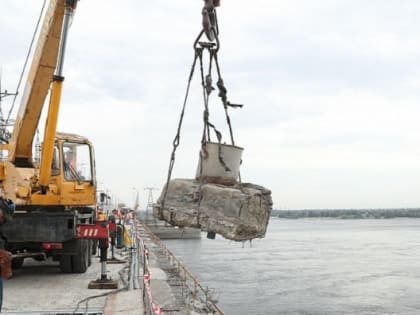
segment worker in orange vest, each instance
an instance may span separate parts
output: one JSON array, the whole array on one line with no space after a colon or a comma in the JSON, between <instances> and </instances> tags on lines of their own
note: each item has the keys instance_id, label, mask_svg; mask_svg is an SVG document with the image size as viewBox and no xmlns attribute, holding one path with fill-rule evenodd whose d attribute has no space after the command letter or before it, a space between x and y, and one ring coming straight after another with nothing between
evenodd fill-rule
<instances>
[{"instance_id":1,"label":"worker in orange vest","mask_svg":"<svg viewBox=\"0 0 420 315\"><path fill-rule=\"evenodd\" d=\"M101 208L98 208L97 211L97 215L96 220L99 221L106 221L106 217Z\"/></svg>"}]
</instances>

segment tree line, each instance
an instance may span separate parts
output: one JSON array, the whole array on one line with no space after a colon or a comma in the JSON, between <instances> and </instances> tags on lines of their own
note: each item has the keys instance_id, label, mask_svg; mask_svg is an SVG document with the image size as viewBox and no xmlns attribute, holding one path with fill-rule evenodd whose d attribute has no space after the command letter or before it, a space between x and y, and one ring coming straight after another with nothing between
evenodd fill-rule
<instances>
[{"instance_id":1,"label":"tree line","mask_svg":"<svg viewBox=\"0 0 420 315\"><path fill-rule=\"evenodd\" d=\"M420 218L420 208L399 208L397 209L314 209L292 210L273 210L271 215L275 217L291 219L304 218L327 218L350 219L383 219L404 217L407 218Z\"/></svg>"}]
</instances>

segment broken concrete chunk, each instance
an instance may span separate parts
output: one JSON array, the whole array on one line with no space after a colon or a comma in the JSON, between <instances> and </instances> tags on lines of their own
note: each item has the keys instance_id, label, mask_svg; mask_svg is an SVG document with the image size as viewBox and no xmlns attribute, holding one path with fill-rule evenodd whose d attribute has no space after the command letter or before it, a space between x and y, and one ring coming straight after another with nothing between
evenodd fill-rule
<instances>
[{"instance_id":1,"label":"broken concrete chunk","mask_svg":"<svg viewBox=\"0 0 420 315\"><path fill-rule=\"evenodd\" d=\"M153 208L154 215L176 226L185 227L194 227L199 228L203 231L218 233L228 239L238 241L248 240L264 237L270 216L272 207L271 191L263 187L249 183L242 183L231 186L226 186L208 183L200 185L198 181L190 179L174 179L170 181L168 191L164 201L165 189Z\"/></svg>"}]
</instances>

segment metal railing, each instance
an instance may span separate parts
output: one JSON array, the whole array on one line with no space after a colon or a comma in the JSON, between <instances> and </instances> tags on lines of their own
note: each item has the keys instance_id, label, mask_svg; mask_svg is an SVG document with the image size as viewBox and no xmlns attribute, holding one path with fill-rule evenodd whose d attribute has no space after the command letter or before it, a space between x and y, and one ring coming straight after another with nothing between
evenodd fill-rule
<instances>
[{"instance_id":1,"label":"metal railing","mask_svg":"<svg viewBox=\"0 0 420 315\"><path fill-rule=\"evenodd\" d=\"M161 315L162 311L160 307L153 303L153 299L150 280L151 278L151 273L149 268L148 255L148 250L143 240L137 232L138 226L138 222L136 222L136 233L135 238L131 238L136 241L136 246L138 249L137 256L137 261L141 261L142 270L142 274L141 276L137 274L137 278L142 278L141 284L143 305L145 315Z\"/></svg>"},{"instance_id":2,"label":"metal railing","mask_svg":"<svg viewBox=\"0 0 420 315\"><path fill-rule=\"evenodd\" d=\"M213 314L219 314L224 315L223 311L220 309L216 303L215 297L213 292L207 288L201 285L198 280L187 268L182 261L175 256L161 241L146 225L140 223L136 223L139 225L149 234L152 240L159 248L164 254L168 260L171 265L176 269L186 288L191 292L193 299L203 301L212 311L216 312Z\"/></svg>"}]
</instances>

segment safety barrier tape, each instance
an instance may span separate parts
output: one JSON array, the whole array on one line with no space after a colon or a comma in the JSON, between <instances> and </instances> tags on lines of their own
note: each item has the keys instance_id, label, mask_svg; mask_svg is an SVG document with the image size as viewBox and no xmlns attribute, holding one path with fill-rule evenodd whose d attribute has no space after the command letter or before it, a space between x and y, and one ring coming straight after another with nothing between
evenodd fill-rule
<instances>
[{"instance_id":1,"label":"safety barrier tape","mask_svg":"<svg viewBox=\"0 0 420 315\"><path fill-rule=\"evenodd\" d=\"M156 315L163 315L163 313L160 308L161 307L159 307L153 303L152 302L153 311L154 311Z\"/></svg>"},{"instance_id":2,"label":"safety barrier tape","mask_svg":"<svg viewBox=\"0 0 420 315\"><path fill-rule=\"evenodd\" d=\"M145 290L146 290L149 300L152 306L152 309L155 315L164 315L164 314L159 306L154 303L153 304L152 290L150 285L150 281L152 277L152 274L149 267L149 251L144 243L144 241L138 236L139 241L142 243L142 248L144 248L145 266L145 270L143 278Z\"/></svg>"}]
</instances>

